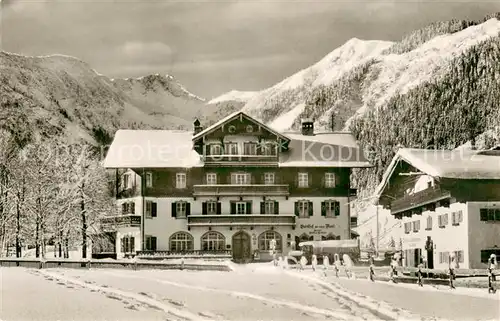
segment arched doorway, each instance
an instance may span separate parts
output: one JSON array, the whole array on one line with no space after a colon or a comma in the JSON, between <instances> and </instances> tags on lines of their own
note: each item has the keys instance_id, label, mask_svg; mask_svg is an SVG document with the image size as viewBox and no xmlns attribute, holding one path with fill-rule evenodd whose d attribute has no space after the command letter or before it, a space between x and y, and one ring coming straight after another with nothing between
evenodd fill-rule
<instances>
[{"instance_id":1,"label":"arched doorway","mask_svg":"<svg viewBox=\"0 0 500 321\"><path fill-rule=\"evenodd\" d=\"M247 233L243 231L239 231L233 235L232 239L233 259L235 262L242 263L246 263L252 260L251 246L251 237Z\"/></svg>"}]
</instances>

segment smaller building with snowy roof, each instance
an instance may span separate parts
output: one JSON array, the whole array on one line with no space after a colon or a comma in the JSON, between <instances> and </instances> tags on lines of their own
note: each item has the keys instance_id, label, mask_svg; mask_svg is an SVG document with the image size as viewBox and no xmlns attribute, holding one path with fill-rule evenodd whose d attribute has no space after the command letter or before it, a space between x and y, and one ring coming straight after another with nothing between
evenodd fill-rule
<instances>
[{"instance_id":1,"label":"smaller building with snowy roof","mask_svg":"<svg viewBox=\"0 0 500 321\"><path fill-rule=\"evenodd\" d=\"M392 215L403 221L401 231L404 254L404 265L416 268L422 260L430 268L447 268L450 262L450 255L454 257L452 264L459 268L486 268L487 259L492 254L500 255L500 151L495 149L482 151L469 149L451 150L428 150L403 148L398 151L386 171L376 193L379 197L379 203L390 210Z\"/></svg>"}]
</instances>

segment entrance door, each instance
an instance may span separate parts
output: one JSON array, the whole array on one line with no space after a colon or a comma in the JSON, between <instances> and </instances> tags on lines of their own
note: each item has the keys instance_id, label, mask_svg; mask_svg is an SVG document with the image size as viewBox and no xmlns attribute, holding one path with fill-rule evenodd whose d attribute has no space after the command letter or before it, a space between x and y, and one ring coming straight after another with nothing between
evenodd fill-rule
<instances>
[{"instance_id":1,"label":"entrance door","mask_svg":"<svg viewBox=\"0 0 500 321\"><path fill-rule=\"evenodd\" d=\"M427 265L429 269L433 269L434 268L433 257L433 249L429 249L428 251L427 249Z\"/></svg>"},{"instance_id":2,"label":"entrance door","mask_svg":"<svg viewBox=\"0 0 500 321\"><path fill-rule=\"evenodd\" d=\"M233 235L232 241L233 255L233 261L240 263L245 263L250 262L252 258L251 247L251 239L249 235L244 231L240 231Z\"/></svg>"}]
</instances>

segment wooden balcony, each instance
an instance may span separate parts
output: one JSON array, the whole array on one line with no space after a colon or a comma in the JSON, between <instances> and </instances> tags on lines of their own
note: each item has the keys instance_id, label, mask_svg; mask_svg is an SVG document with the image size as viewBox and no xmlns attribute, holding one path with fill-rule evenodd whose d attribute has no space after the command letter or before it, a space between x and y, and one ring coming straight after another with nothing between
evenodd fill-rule
<instances>
[{"instance_id":1,"label":"wooden balcony","mask_svg":"<svg viewBox=\"0 0 500 321\"><path fill-rule=\"evenodd\" d=\"M244 165L273 166L277 167L278 161L277 155L204 155L204 162L205 166L239 166Z\"/></svg>"},{"instance_id":2,"label":"wooden balcony","mask_svg":"<svg viewBox=\"0 0 500 321\"><path fill-rule=\"evenodd\" d=\"M245 185L223 184L219 184L215 185L193 185L193 197L206 196L289 196L289 185L267 185L263 184L255 185Z\"/></svg>"},{"instance_id":3,"label":"wooden balcony","mask_svg":"<svg viewBox=\"0 0 500 321\"><path fill-rule=\"evenodd\" d=\"M265 214L239 215L192 215L188 216L188 227L203 226L290 226L294 227L296 223L295 219L296 219L295 215L269 215Z\"/></svg>"},{"instance_id":4,"label":"wooden balcony","mask_svg":"<svg viewBox=\"0 0 500 321\"><path fill-rule=\"evenodd\" d=\"M451 197L450 191L443 190L438 187L433 188L429 188L419 192L404 197L393 201L391 204L391 213L394 214L407 211L415 208L431 204Z\"/></svg>"},{"instance_id":5,"label":"wooden balcony","mask_svg":"<svg viewBox=\"0 0 500 321\"><path fill-rule=\"evenodd\" d=\"M141 216L136 214L130 214L128 215L122 215L110 217L105 217L100 220L102 226L105 231L114 230L119 227L141 227Z\"/></svg>"}]
</instances>

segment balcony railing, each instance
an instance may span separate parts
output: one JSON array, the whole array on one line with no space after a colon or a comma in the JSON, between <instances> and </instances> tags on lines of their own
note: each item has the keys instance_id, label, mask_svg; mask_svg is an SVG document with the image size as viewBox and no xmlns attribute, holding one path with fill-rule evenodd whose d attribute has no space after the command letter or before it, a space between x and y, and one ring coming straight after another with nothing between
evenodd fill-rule
<instances>
[{"instance_id":1,"label":"balcony railing","mask_svg":"<svg viewBox=\"0 0 500 321\"><path fill-rule=\"evenodd\" d=\"M442 189L438 187L429 188L419 192L404 197L393 201L391 204L391 210L392 214L394 214L408 210L435 202L451 197L450 192Z\"/></svg>"},{"instance_id":2,"label":"balcony railing","mask_svg":"<svg viewBox=\"0 0 500 321\"><path fill-rule=\"evenodd\" d=\"M202 196L289 196L289 185L267 185L263 184L255 185L245 185L223 184L217 185L193 185L193 197Z\"/></svg>"},{"instance_id":3,"label":"balcony railing","mask_svg":"<svg viewBox=\"0 0 500 321\"><path fill-rule=\"evenodd\" d=\"M119 227L140 227L141 225L141 216L136 214L132 214L130 215L124 215L109 217L105 217L100 220L101 224L102 224L104 229L106 230L113 229Z\"/></svg>"},{"instance_id":4,"label":"balcony railing","mask_svg":"<svg viewBox=\"0 0 500 321\"><path fill-rule=\"evenodd\" d=\"M295 226L295 215L278 215L256 214L251 215L192 215L188 216L188 227L199 226Z\"/></svg>"}]
</instances>

